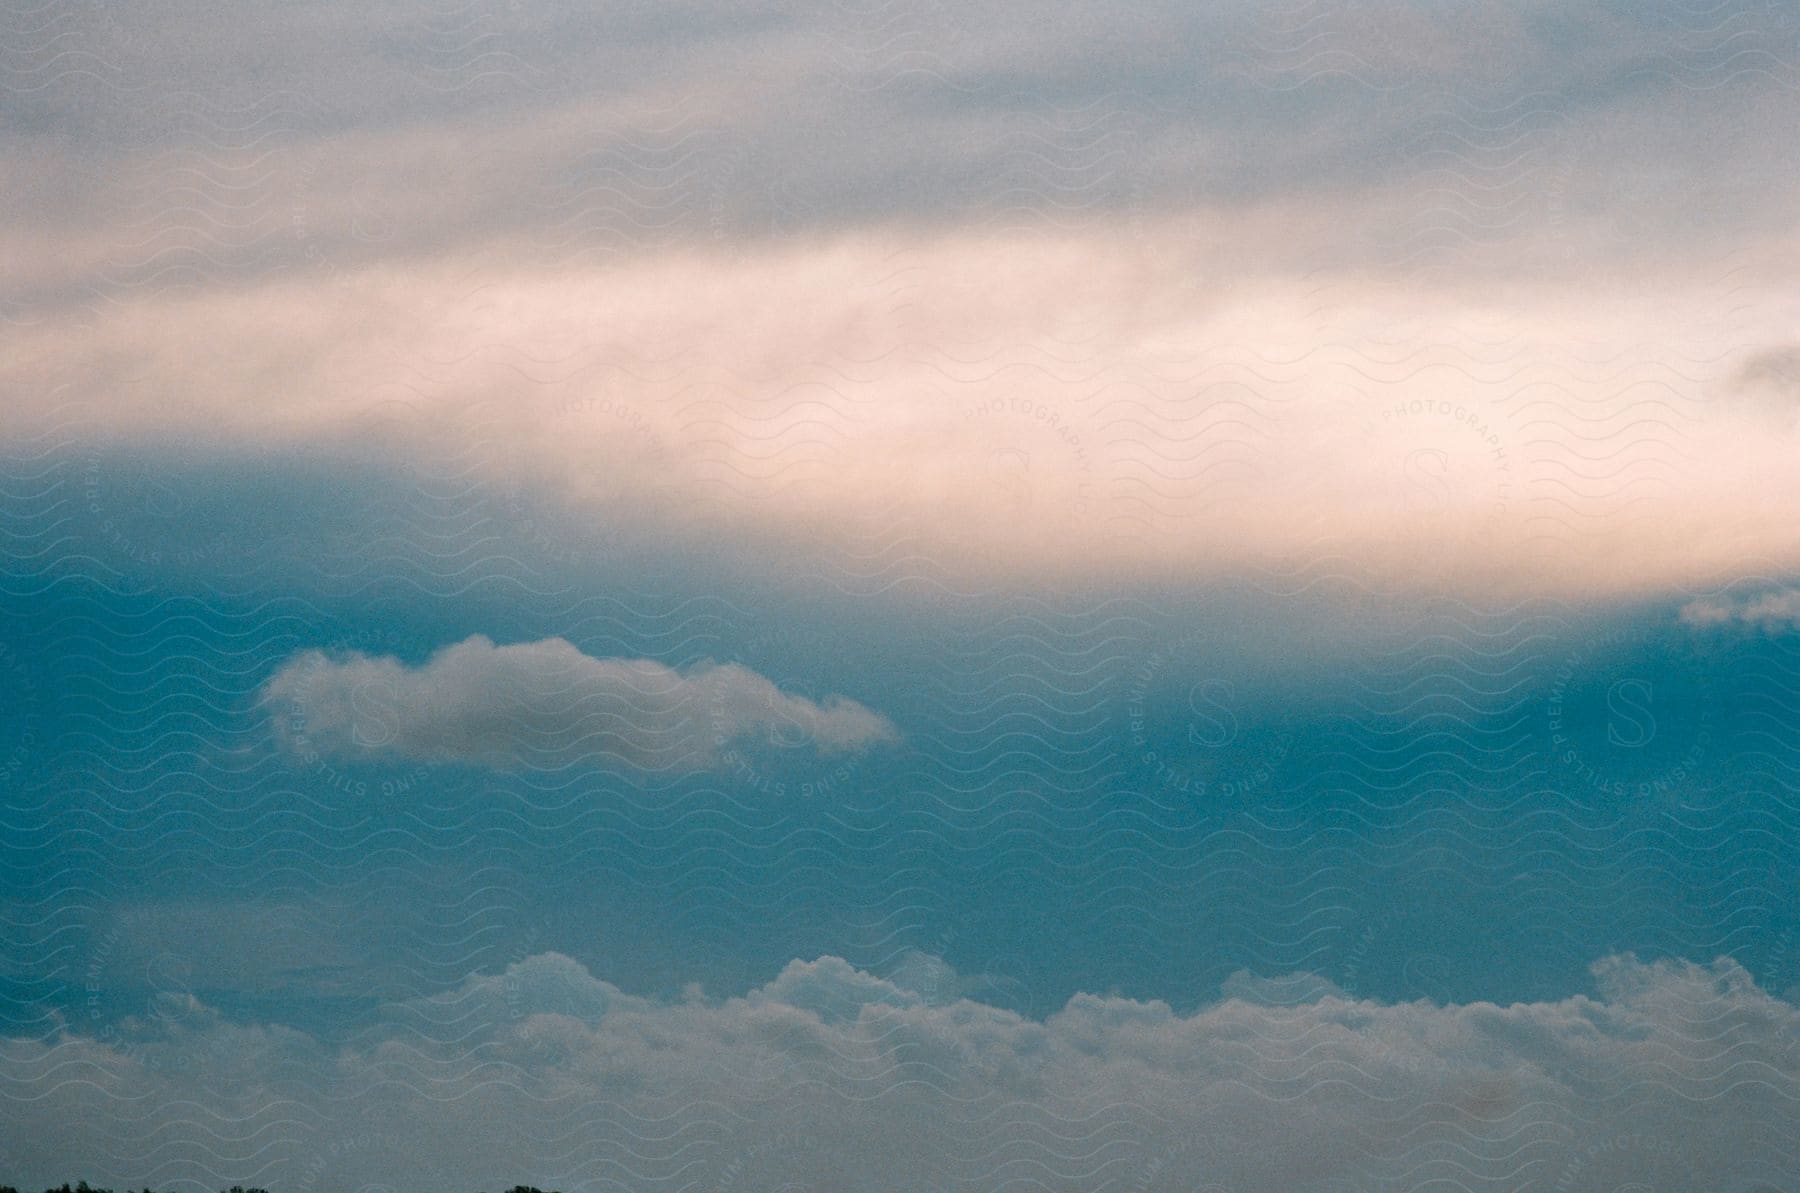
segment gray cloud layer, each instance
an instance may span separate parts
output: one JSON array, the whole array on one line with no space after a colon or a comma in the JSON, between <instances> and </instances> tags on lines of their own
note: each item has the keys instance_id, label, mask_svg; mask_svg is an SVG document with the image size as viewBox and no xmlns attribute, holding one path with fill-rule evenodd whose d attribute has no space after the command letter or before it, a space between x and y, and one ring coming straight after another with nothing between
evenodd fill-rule
<instances>
[{"instance_id":1,"label":"gray cloud layer","mask_svg":"<svg viewBox=\"0 0 1800 1193\"><path fill-rule=\"evenodd\" d=\"M0 1151L26 1180L79 1172L113 1181L256 1181L287 1193L377 1184L407 1193L485 1187L517 1179L568 1189L916 1190L926 1188L1334 1193L1425 1188L1750 1193L1786 1179L1800 1161L1791 1127L1800 1096L1800 1010L1760 990L1738 965L1609 960L1597 966L1598 996L1522 1005L1382 1004L1350 998L1319 979L1229 982L1225 1001L1184 1016L1159 1003L1081 994L1041 1022L959 997L940 964L885 980L830 957L790 964L773 982L740 998L661 1001L627 995L562 955L540 954L431 998L389 1005L378 1027L340 1047L282 1027L233 1023L187 996L167 996L151 1016L98 1037L67 1031L48 1040L0 1039L0 1088L8 1095Z\"/></svg>"},{"instance_id":2,"label":"gray cloud layer","mask_svg":"<svg viewBox=\"0 0 1800 1193\"><path fill-rule=\"evenodd\" d=\"M835 695L818 702L782 691L768 679L735 664L706 664L680 671L648 659L593 658L561 638L503 646L478 635L441 650L416 668L394 658L352 653L337 658L311 650L289 660L266 682L262 693L288 746L304 753L394 755L430 761L549 766L618 760L643 769L707 768L732 743L760 736L778 745L809 745L823 752L850 752L899 738L891 722L854 701Z\"/></svg>"},{"instance_id":3,"label":"gray cloud layer","mask_svg":"<svg viewBox=\"0 0 1800 1193\"><path fill-rule=\"evenodd\" d=\"M1317 204L1327 225L1355 224L1332 255L1390 264L1483 244L1551 241L1531 262L1552 266L1583 253L1645 257L1697 248L1715 257L1721 231L1782 228L1794 188L1792 73L1800 27L1783 6L1507 2L1472 14L1419 3L1374 3L1341 10L1153 3L1098 15L1075 5L802 6L751 1L725 7L472 5L451 15L413 4L156 8L78 3L15 12L0 63L0 108L13 132L0 146L23 185L14 200L20 247L99 287L189 275L436 253L496 236L521 237L564 256L911 220L989 225L1218 206Z\"/></svg>"}]
</instances>

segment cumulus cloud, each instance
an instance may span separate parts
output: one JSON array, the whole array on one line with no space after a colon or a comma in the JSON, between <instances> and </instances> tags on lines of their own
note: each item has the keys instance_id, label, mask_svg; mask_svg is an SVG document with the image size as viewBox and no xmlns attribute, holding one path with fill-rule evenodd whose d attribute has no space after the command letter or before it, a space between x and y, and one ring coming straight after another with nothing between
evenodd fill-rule
<instances>
[{"instance_id":1,"label":"cumulus cloud","mask_svg":"<svg viewBox=\"0 0 1800 1193\"><path fill-rule=\"evenodd\" d=\"M78 1171L124 1183L155 1163L158 1180L255 1178L276 1190L377 1182L401 1191L474 1187L517 1179L570 1189L624 1180L633 1188L880 1190L1028 1183L1047 1190L1325 1191L1451 1184L1558 1190L1748 1191L1796 1170L1791 1123L1800 1088L1800 1009L1761 990L1737 964L1609 959L1595 967L1596 993L1516 1006L1376 1003L1289 979L1181 1015L1164 1003L1082 994L1040 1021L967 999L936 1000L832 957L793 962L773 981L740 997L655 999L626 994L565 956L543 953L433 996L394 1004L352 1045L331 1045L292 1030L231 1023L198 1010L123 1025L103 1038L75 1033L0 1041L10 1111L0 1122L0 1149L28 1182Z\"/></svg>"},{"instance_id":2,"label":"cumulus cloud","mask_svg":"<svg viewBox=\"0 0 1800 1193\"><path fill-rule=\"evenodd\" d=\"M817 702L781 690L769 680L737 664L706 663L680 671L653 660L591 657L560 637L504 646L478 635L440 650L424 663L413 667L394 657L307 651L288 659L265 684L261 693L285 742L295 750L338 755L394 755L430 761L557 767L583 761L620 761L640 768L700 769L714 764L723 747L763 735L791 744L806 743L824 753L846 753L899 739L892 723L853 700L834 695Z\"/></svg>"},{"instance_id":3,"label":"cumulus cloud","mask_svg":"<svg viewBox=\"0 0 1800 1193\"><path fill-rule=\"evenodd\" d=\"M1783 588L1741 598L1719 597L1700 598L1683 605L1679 615L1682 622L1691 626L1708 627L1739 625L1770 631L1790 630L1800 626L1800 588Z\"/></svg>"}]
</instances>

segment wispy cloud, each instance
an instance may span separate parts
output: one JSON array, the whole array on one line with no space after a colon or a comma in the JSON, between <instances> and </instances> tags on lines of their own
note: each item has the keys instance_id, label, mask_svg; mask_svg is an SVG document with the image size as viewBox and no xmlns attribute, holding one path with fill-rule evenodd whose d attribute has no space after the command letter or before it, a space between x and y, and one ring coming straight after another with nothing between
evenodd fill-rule
<instances>
[{"instance_id":1,"label":"wispy cloud","mask_svg":"<svg viewBox=\"0 0 1800 1193\"><path fill-rule=\"evenodd\" d=\"M1670 273L1643 295L1614 284L1514 284L1498 295L1451 283L1395 286L1348 274L1301 279L1231 266L1213 236L1276 243L1282 227L1246 217L1191 217L1130 233L1104 226L1028 234L860 235L756 251L648 254L606 269L465 261L358 272L326 301L312 285L284 282L188 296L122 298L74 329L57 323L19 330L0 380L17 395L11 424L48 440L207 444L217 451L361 456L398 470L428 462L492 488L540 494L578 555L585 524L658 535L684 531L770 559L849 564L907 550L957 574L1018 583L1244 576L1276 570L1346 573L1375 584L1576 597L1647 593L1730 581L1753 559L1800 565L1800 488L1790 482L1799 428L1774 422L1736 383L1739 364L1787 336L1777 285L1739 276L1729 318L1704 279Z\"/></svg>"},{"instance_id":2,"label":"wispy cloud","mask_svg":"<svg viewBox=\"0 0 1800 1193\"><path fill-rule=\"evenodd\" d=\"M1698 627L1713 627L1731 625L1747 626L1769 631L1789 630L1800 627L1800 588L1783 588L1741 598L1721 597L1699 598L1681 607L1679 616L1682 623Z\"/></svg>"},{"instance_id":3,"label":"wispy cloud","mask_svg":"<svg viewBox=\"0 0 1800 1193\"><path fill-rule=\"evenodd\" d=\"M542 491L571 517L657 532L697 519L714 542L849 561L917 555L959 576L1022 582L1344 571L1373 584L1565 596L1639 594L1730 579L1749 557L1800 564L1791 418L1772 426L1750 390L1779 382L1793 324L1787 215L1800 182L1787 140L1800 100L1762 65L1795 59L1799 30L1769 7L1513 3L1471 14L1400 2L1295 17L1232 6L1150 4L1127 14L1041 11L1011 2L990 6L573 10L554 5L484 6L455 21L386 6L256 10L258 54L247 58L234 18L77 5L23 18L13 40L47 64L5 97L20 133L0 144L24 185L8 238L15 349L0 365L12 437L42 448L178 442L206 450L380 455L396 471L449 452L483 482Z\"/></svg>"}]
</instances>

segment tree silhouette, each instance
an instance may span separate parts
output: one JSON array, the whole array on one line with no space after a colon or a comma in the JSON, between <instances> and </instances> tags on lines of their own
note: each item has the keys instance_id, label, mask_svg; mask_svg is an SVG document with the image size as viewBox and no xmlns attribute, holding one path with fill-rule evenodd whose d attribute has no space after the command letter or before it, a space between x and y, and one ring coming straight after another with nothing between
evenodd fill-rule
<instances>
[{"instance_id":1,"label":"tree silhouette","mask_svg":"<svg viewBox=\"0 0 1800 1193\"><path fill-rule=\"evenodd\" d=\"M111 1189L95 1187L83 1180L72 1186L66 1180L61 1186L46 1188L42 1193L114 1193ZM514 1185L504 1193L562 1193L558 1190L544 1190L529 1185ZM271 1193L262 1187L234 1185L219 1193ZM21 1193L20 1189L12 1185L0 1184L0 1193ZM139 1193L155 1193L147 1184ZM123 1193L134 1193L128 1187Z\"/></svg>"}]
</instances>

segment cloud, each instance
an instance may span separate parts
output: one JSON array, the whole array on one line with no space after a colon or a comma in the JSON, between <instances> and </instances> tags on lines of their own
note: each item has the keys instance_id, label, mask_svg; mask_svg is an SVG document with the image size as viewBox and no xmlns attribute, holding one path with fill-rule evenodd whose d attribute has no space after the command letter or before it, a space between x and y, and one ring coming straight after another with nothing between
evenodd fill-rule
<instances>
[{"instance_id":1,"label":"cloud","mask_svg":"<svg viewBox=\"0 0 1800 1193\"><path fill-rule=\"evenodd\" d=\"M261 696L286 744L297 751L337 755L393 755L434 762L472 762L495 766L564 766L582 762L622 762L644 769L699 770L715 764L723 747L760 735L787 744L807 744L824 753L852 752L899 739L893 724L853 700L832 695L819 702L782 691L766 678L735 664L706 663L680 671L649 659L593 658L561 638L502 646L478 635L440 650L422 665L410 666L394 657L307 651L288 659L264 685Z\"/></svg>"},{"instance_id":2,"label":"cloud","mask_svg":"<svg viewBox=\"0 0 1800 1193\"><path fill-rule=\"evenodd\" d=\"M1664 6L1652 17L1594 0L1560 4L1523 0L1452 18L1435 4L1379 2L1297 20L1252 8L1152 2L1101 19L1079 5L936 5L895 10L743 0L722 6L488 6L449 26L419 4L325 5L298 15L265 4L241 13L178 12L159 19L84 0L4 29L23 60L47 59L7 96L9 125L57 147L65 165L49 179L19 167L22 211L66 232L71 215L146 215L136 163L167 168L169 151L192 151L206 172L182 191L199 223L236 194L234 216L275 208L277 236L234 238L224 218L209 228L216 262L289 233L336 239L358 200L385 214L399 248L548 224L564 241L612 251L673 229L741 234L906 220L984 220L999 211L1164 208L1202 191L1246 204L1299 193L1327 203L1403 181L1424 198L1428 232L1488 238L1607 220L1578 187L1558 186L1559 208L1520 201L1519 189L1559 184L1571 129L1583 135L1588 183L1610 178L1613 205L1629 204L1642 174L1683 162L1689 191L1707 186L1708 215L1756 201L1780 211L1787 153L1779 133L1795 102L1763 63L1792 54L1795 30L1766 8L1735 0L1709 18ZM1710 153L1759 170L1758 186L1723 186L1704 167ZM1663 216L1687 215L1680 196L1654 195ZM1731 106L1693 97L1732 82ZM1645 111L1659 117L1647 137L1633 120ZM263 34L256 55L242 51L248 33ZM760 71L727 69L752 56Z\"/></svg>"},{"instance_id":3,"label":"cloud","mask_svg":"<svg viewBox=\"0 0 1800 1193\"><path fill-rule=\"evenodd\" d=\"M1768 434L1790 440L1800 428L1800 345L1781 344L1751 353L1733 374L1728 391L1722 395L1722 400L1746 418L1760 419Z\"/></svg>"},{"instance_id":4,"label":"cloud","mask_svg":"<svg viewBox=\"0 0 1800 1193\"><path fill-rule=\"evenodd\" d=\"M407 1193L525 1179L546 1187L585 1187L627 1172L632 1188L780 1188L883 1191L959 1184L990 1189L1021 1178L1044 1190L1221 1188L1246 1193L1418 1187L1431 1182L1550 1189L1750 1190L1796 1169L1791 1120L1800 1089L1800 1009L1761 991L1737 964L1608 959L1595 967L1596 994L1514 1006L1371 1002L1289 978L1181 1015L1162 1003L1082 993L1041 1021L966 999L933 999L832 957L792 962L773 981L740 997L656 999L626 994L564 955L541 954L429 997L393 1004L350 1045L330 1045L286 1028L238 1024L194 1006L92 1034L1 1040L9 1114L0 1117L0 1150L24 1182L79 1172L121 1184L153 1168L159 1182L248 1178L275 1189L373 1182Z\"/></svg>"},{"instance_id":5,"label":"cloud","mask_svg":"<svg viewBox=\"0 0 1800 1193\"><path fill-rule=\"evenodd\" d=\"M652 538L685 528L767 558L881 569L891 560L1013 584L1315 573L1465 593L1616 597L1730 579L1749 557L1800 563L1789 424L1776 435L1730 392L1732 362L1792 335L1786 218L1798 182L1786 140L1800 99L1765 67L1792 57L1797 28L1764 5L1713 10L1524 2L1449 18L1437 5L1381 3L1294 19L1241 7L1151 3L1126 15L1022 6L808 7L756 0L723 8L490 5L456 23L410 4L144 15L86 3L23 19L13 40L47 67L7 99L18 133L0 145L26 187L6 237L13 350L0 365L8 444L88 452L97 443L378 458L401 475L443 464L492 488L538 494L573 525L629 526Z\"/></svg>"},{"instance_id":6,"label":"cloud","mask_svg":"<svg viewBox=\"0 0 1800 1193\"><path fill-rule=\"evenodd\" d=\"M19 396L8 423L52 443L90 437L121 445L182 441L222 453L279 452L310 461L340 455L528 497L539 533L599 560L583 535L603 530L751 554L765 566L920 567L1005 585L1226 580L1301 572L1348 576L1376 587L1580 598L1634 596L1729 582L1753 560L1800 567L1800 499L1790 467L1800 428L1780 428L1728 394L1745 345L1776 342L1787 322L1778 284L1747 266L1726 309L1709 281L1678 272L1629 285L1603 279L1473 285L1303 270L1325 235L1309 216L1202 214L1124 230L1101 223L1056 231L850 234L827 242L789 241L740 256L725 251L646 253L606 268L466 260L357 271L330 298L294 281L172 298L138 295L107 305L76 332L56 322L17 330L0 382ZM1233 257L1255 244L1255 267Z\"/></svg>"},{"instance_id":7,"label":"cloud","mask_svg":"<svg viewBox=\"0 0 1800 1193\"><path fill-rule=\"evenodd\" d=\"M1735 379L1740 386L1747 388L1765 386L1778 391L1791 400L1800 401L1800 345L1789 344L1758 352L1744 362L1737 372Z\"/></svg>"},{"instance_id":8,"label":"cloud","mask_svg":"<svg viewBox=\"0 0 1800 1193\"><path fill-rule=\"evenodd\" d=\"M1800 626L1800 588L1784 588L1736 599L1725 597L1699 598L1681 607L1679 615L1682 623L1698 627L1713 627L1729 625L1743 625L1772 632L1790 630Z\"/></svg>"}]
</instances>

